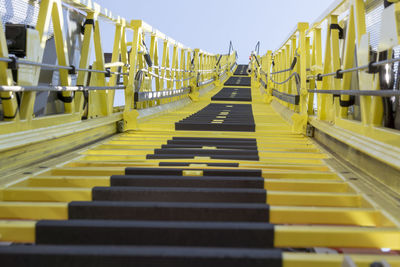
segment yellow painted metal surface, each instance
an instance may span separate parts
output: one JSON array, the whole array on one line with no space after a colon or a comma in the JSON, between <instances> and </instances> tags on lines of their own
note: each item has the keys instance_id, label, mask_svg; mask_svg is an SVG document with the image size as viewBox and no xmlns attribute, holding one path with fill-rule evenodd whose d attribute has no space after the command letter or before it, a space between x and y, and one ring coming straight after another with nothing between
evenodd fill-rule
<instances>
[{"instance_id":1,"label":"yellow painted metal surface","mask_svg":"<svg viewBox=\"0 0 400 267\"><path fill-rule=\"evenodd\" d=\"M265 180L264 187L268 190L266 201L271 206L270 222L276 224L275 237L275 245L279 247L289 246L294 247L314 246L388 248L396 249L399 245L396 239L399 234L397 223L383 213L372 203L327 166L324 160L330 157L308 138L292 133L290 127L279 129L257 127L256 132L237 132L233 135L238 138L256 138L260 148L260 161L237 161L240 168L248 168L261 169ZM146 160L146 156L173 137L202 136L225 137L227 133L217 132L175 131L171 126L176 121L194 112L209 103L209 97L220 88L216 88L203 96L199 101L172 114L166 114L138 125L139 130L124 133L107 140L81 153L83 157L20 181L9 188L2 189L4 207L21 205L22 209L32 207L38 210L37 217L65 219L65 203L74 200L91 200L91 188L95 186L110 186L109 175L124 174L124 168L129 166L156 167L160 161L193 162L191 166L185 168L184 175L202 177L202 172L195 169L213 168L230 169L226 167L205 167L202 162L232 162L232 160L212 160L201 157L189 160L177 159ZM278 124L287 125L285 121L269 107L258 101L259 91L253 89L253 109L256 125L268 124L270 120ZM290 150L292 143L301 149L301 152ZM24 214L18 213L13 218L24 218ZM45 206L56 211L46 212ZM30 219L36 219L32 214Z\"/></svg>"},{"instance_id":2,"label":"yellow painted metal surface","mask_svg":"<svg viewBox=\"0 0 400 267\"><path fill-rule=\"evenodd\" d=\"M66 1L72 6L86 12L88 19L92 19L95 26L85 25L79 68L88 68L91 41L94 45L95 60L92 67L102 72L109 66L114 73L122 65L123 78L125 107L113 108L114 90L90 92L88 109L83 108L84 96L78 91L71 103L64 103L65 114L34 118L33 111L36 92L24 92L20 109L16 107L15 93L2 92L0 97L11 98L1 102L5 115L16 116L0 122L0 162L10 168L19 166L17 161L27 160L26 165L41 161L41 154L63 154L72 143L77 147L114 134L113 136L79 151L79 156L67 162L60 162L42 171L17 177L0 188L0 242L35 243L35 221L45 219L68 220L68 203L72 201L91 201L93 186L110 186L110 175L124 174L125 167L158 167L160 162L190 162L190 166L182 167L184 176L196 176L201 179L206 169L231 169L227 167L208 167L206 163L238 163L240 168L261 170L266 193L266 203L270 205L270 223L275 224L274 247L291 248L318 247L359 249L375 255L349 255L358 266L368 266L372 261L384 259L393 266L400 266L400 256L377 255L382 248L400 251L400 222L377 203L331 167L328 163L332 157L305 134L310 125L396 169L400 169L400 135L398 131L382 127L383 111L380 97L360 96L361 121L355 121L347 107L340 107L339 98L328 95L314 96L308 89L350 89L352 76L346 73L342 81L329 76L317 81L313 76L353 67L355 52L359 65L370 62L361 56L369 50L369 42L366 33L364 0L341 2L321 20L311 25L305 22L298 23L294 32L276 51L254 56L251 61L252 101L242 103L251 104L256 126L255 132L191 131L175 131L175 123L203 108L211 102L210 98L221 89L224 81L231 75L236 58L236 53L222 55L220 63L216 64L219 56L199 49L191 49L159 32L141 20L129 20L102 13L98 4L88 7L78 1ZM256 161L218 160L200 156L192 159L147 159L147 155L158 149L173 137L216 137L255 138L260 159ZM50 17L53 22L58 64L68 66L68 55L63 38L63 20L60 0L42 0L37 28L30 33L27 44L40 49L29 49L28 58L41 63ZM317 253L284 253L283 267L342 266L343 255L321 255ZM115 24L115 33L111 63L105 63L100 36L102 30L98 20L100 16ZM187 95L156 100L135 101L135 92L159 92L187 87L192 87ZM86 72L78 72L77 83L95 86L117 85L115 73L108 80L103 73L91 74L90 81ZM321 23L326 20L330 24L347 25L344 53L340 52L339 32L335 29L327 29L326 34L325 54L323 59ZM146 70L155 74L144 77L143 86L139 89L135 79L137 71L145 68L146 34L151 36L149 55L154 65ZM362 72L356 83L364 89L378 90L376 74ZM289 68L296 57L298 62L292 71L277 74L273 79L282 80L289 79L294 72L298 73L300 81L290 80L282 85L274 83L268 73ZM299 94L298 105L281 100L272 95L272 88L286 94ZM0 61L0 82L4 85L12 85L10 72L4 63ZM3 28L0 24L0 57L8 57ZM60 85L70 86L71 77L67 70L60 70ZM338 8L349 10L349 20L339 21ZM161 108L183 100L187 101L178 109ZM30 85L37 85L38 72L27 79ZM214 78L210 89L198 83ZM152 108L160 108L155 114L146 117L146 111ZM213 123L222 123L227 114L222 114ZM117 134L117 122L123 125L123 133ZM127 42L125 34L133 30L132 39ZM216 149L216 146L206 146L201 149ZM395 3L395 9L398 13L400 3ZM71 96L71 92L62 92L63 96ZM257 65L253 58L258 58L261 65ZM232 104L236 102L225 101L218 103ZM89 120L82 121L84 114ZM48 141L49 147L41 146ZM270 103L278 103L278 108ZM162 43L162 52L158 42Z\"/></svg>"}]
</instances>

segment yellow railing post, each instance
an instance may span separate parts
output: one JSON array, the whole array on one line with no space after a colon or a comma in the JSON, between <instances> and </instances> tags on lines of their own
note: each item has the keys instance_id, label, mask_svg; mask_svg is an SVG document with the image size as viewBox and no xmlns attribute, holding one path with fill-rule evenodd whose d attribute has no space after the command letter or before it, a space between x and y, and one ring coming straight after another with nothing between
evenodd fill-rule
<instances>
[{"instance_id":1,"label":"yellow railing post","mask_svg":"<svg viewBox=\"0 0 400 267\"><path fill-rule=\"evenodd\" d=\"M134 83L135 77L137 70L137 66L139 46L139 42L140 36L142 32L141 25L142 27L142 21L138 20L131 20L130 26L133 30L133 38L131 50L129 58L130 67L128 83L125 89L125 106L123 115L124 117L124 130L135 130L137 127L137 119L138 113L134 106L134 95L135 87Z\"/></svg>"},{"instance_id":2,"label":"yellow railing post","mask_svg":"<svg viewBox=\"0 0 400 267\"><path fill-rule=\"evenodd\" d=\"M313 45L312 49L311 66L311 73L312 75L316 75L320 73L322 73L323 68L322 65L322 47L321 32L321 28L314 28L313 31ZM311 92L309 95L309 115L314 114L314 101L315 95ZM322 84L322 81L318 81L314 78L310 78L310 89L320 89ZM319 106L320 102L318 101L319 97L318 95L317 102L317 106Z\"/></svg>"},{"instance_id":3,"label":"yellow railing post","mask_svg":"<svg viewBox=\"0 0 400 267\"><path fill-rule=\"evenodd\" d=\"M345 49L343 57L343 69L348 69L354 67L355 38L355 31L354 10L354 6L350 4L349 9L349 15L347 25L346 35L345 42ZM343 78L340 89L343 90L349 90L351 86L351 81L353 73L344 73ZM347 118L348 112L348 107L340 107L339 117L343 118ZM345 101L349 101L350 97L348 96L341 96L341 100Z\"/></svg>"},{"instance_id":4,"label":"yellow railing post","mask_svg":"<svg viewBox=\"0 0 400 267\"><path fill-rule=\"evenodd\" d=\"M9 92L0 92L0 96L2 104L4 120L6 121L19 120L18 108L18 104L16 98L15 93ZM2 85L12 85L13 81L12 82L12 77L11 70L8 70L8 63L4 62L0 62L0 81ZM5 34L3 30L2 24L0 24L0 57L8 57L8 52Z\"/></svg>"},{"instance_id":5,"label":"yellow railing post","mask_svg":"<svg viewBox=\"0 0 400 267\"><path fill-rule=\"evenodd\" d=\"M300 56L299 61L299 66L298 66L300 78L300 104L299 102L300 109L300 113L296 113L292 116L293 124L293 131L299 133L305 133L308 120L308 100L307 81L306 83L307 77L307 69L306 71L307 63L307 54L310 51L307 51L306 38L306 32L309 26L308 23L300 22L302 23L298 23L299 39L299 52Z\"/></svg>"},{"instance_id":6,"label":"yellow railing post","mask_svg":"<svg viewBox=\"0 0 400 267\"><path fill-rule=\"evenodd\" d=\"M332 101L333 103L333 96L325 94L318 94L318 120L324 120L333 121L330 115L333 108ZM332 72L332 63L331 56L332 58L331 47L331 30L327 29L326 39L325 46L325 52L323 68L323 73L328 73ZM331 89L331 84L332 77L323 77L322 82L321 89ZM328 19L328 26L337 21L337 15L330 15Z\"/></svg>"},{"instance_id":7,"label":"yellow railing post","mask_svg":"<svg viewBox=\"0 0 400 267\"><path fill-rule=\"evenodd\" d=\"M309 71L311 68L311 54L310 39L312 39L308 36L306 36L306 44L305 42L306 48L306 72L309 73ZM307 92L307 114L312 114L313 102L312 96ZM308 76L306 73L306 89L309 90L310 88L310 79L309 81Z\"/></svg>"},{"instance_id":8,"label":"yellow railing post","mask_svg":"<svg viewBox=\"0 0 400 267\"><path fill-rule=\"evenodd\" d=\"M340 31L331 29L331 62L332 66L331 68L332 72L334 72L338 71L341 67L340 57L339 40L339 32ZM340 107L339 101L338 97L334 97L333 100L333 110L330 111L330 117L333 123L335 121L337 116L339 115ZM341 80L337 77L333 76L331 80L330 88L327 89L340 89L341 84ZM332 16L330 25L334 24L338 24L338 16Z\"/></svg>"},{"instance_id":9,"label":"yellow railing post","mask_svg":"<svg viewBox=\"0 0 400 267\"><path fill-rule=\"evenodd\" d=\"M355 22L357 30L357 57L358 65L367 64L369 63L369 52L370 46L369 37L366 30L365 13L365 5L363 0L354 0L353 2L355 10ZM360 104L361 120L364 125L369 125L371 122L371 115L370 111L371 105L371 96L360 96ZM361 71L359 74L359 86L360 90L368 90L372 89L373 79L374 75Z\"/></svg>"},{"instance_id":10,"label":"yellow railing post","mask_svg":"<svg viewBox=\"0 0 400 267\"><path fill-rule=\"evenodd\" d=\"M193 60L193 65L191 66L192 74L196 76L192 79L190 81L191 92L189 96L193 101L197 101L199 96L198 88L197 84L197 80L199 68L200 60L199 51L201 50L197 49L194 49Z\"/></svg>"}]
</instances>

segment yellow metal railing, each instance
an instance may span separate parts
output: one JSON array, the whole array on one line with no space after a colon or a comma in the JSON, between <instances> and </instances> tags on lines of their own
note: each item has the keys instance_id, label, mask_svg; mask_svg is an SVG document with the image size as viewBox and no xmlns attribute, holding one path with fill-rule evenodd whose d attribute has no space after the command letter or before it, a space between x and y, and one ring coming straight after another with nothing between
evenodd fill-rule
<instances>
[{"instance_id":1,"label":"yellow metal railing","mask_svg":"<svg viewBox=\"0 0 400 267\"><path fill-rule=\"evenodd\" d=\"M273 101L292 123L294 132L306 134L307 127L312 126L333 137L397 169L400 165L400 133L393 124L388 124L384 117L392 110L384 110L384 105L400 95L399 90L393 87L394 75L393 64L400 60L393 55L399 44L400 15L400 3L396 1L387 1L382 12L380 36L376 51L371 49L370 34L367 30L367 12L366 3L362 0L354 1L337 1L312 25L301 21L284 41L280 47L274 51L268 51L263 55L253 54L251 62L253 82L264 89L266 103ZM326 33L324 47L322 43L322 33Z\"/></svg>"},{"instance_id":2,"label":"yellow metal railing","mask_svg":"<svg viewBox=\"0 0 400 267\"><path fill-rule=\"evenodd\" d=\"M116 120L123 119L126 130L135 128L138 110L168 103L189 97L196 102L200 88L211 83L218 84L222 74L230 71L236 60L235 52L224 55L212 54L199 49L192 49L172 39L140 20L127 21L123 18L114 16L111 12L92 2L73 0L44 0L40 2L38 19L35 28L26 29L26 58L9 57L7 42L4 29L0 24L0 94L4 120L0 122L0 134L6 134L80 121L84 118L112 117ZM67 5L85 15L85 20L80 54L79 65L73 67L68 60L69 53L64 34L66 30L62 11L63 5ZM36 91L58 91L63 102L63 113L35 118L34 110ZM101 40L102 28L99 22L100 18L114 24L115 30L111 62L106 63L103 51L104 44ZM58 64L50 66L42 62L51 20L52 24ZM48 68L59 72L59 85L39 85L40 70ZM125 105L121 108L113 107L116 89L123 90ZM90 59L92 42L94 49L94 60ZM162 42L162 51L159 51L158 42ZM72 78L76 78L76 86L72 84ZM146 37L150 36L150 42L146 44ZM119 76L122 76L123 82L119 83ZM17 73L17 81L12 75ZM150 92L145 95L139 92ZM128 41L127 36L133 36Z\"/></svg>"}]
</instances>

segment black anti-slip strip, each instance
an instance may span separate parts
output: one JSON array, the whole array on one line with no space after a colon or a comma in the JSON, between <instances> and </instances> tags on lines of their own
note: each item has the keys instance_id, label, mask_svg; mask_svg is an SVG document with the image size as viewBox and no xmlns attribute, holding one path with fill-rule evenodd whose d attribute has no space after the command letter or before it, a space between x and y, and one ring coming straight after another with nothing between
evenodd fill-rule
<instances>
[{"instance_id":1,"label":"black anti-slip strip","mask_svg":"<svg viewBox=\"0 0 400 267\"><path fill-rule=\"evenodd\" d=\"M157 202L133 202L111 201L73 201L68 204L68 219L95 219L118 220L145 220L184 221L221 222L269 222L269 207L267 204L251 203L191 203Z\"/></svg>"},{"instance_id":2,"label":"black anti-slip strip","mask_svg":"<svg viewBox=\"0 0 400 267\"><path fill-rule=\"evenodd\" d=\"M206 155L229 155L233 154L238 155L248 155L257 156L259 151L255 150L242 150L238 149L234 150L230 149L195 149L186 148L188 149L172 148L164 148L160 149L154 149L154 153L157 154L185 154Z\"/></svg>"},{"instance_id":3,"label":"black anti-slip strip","mask_svg":"<svg viewBox=\"0 0 400 267\"><path fill-rule=\"evenodd\" d=\"M282 267L282 251L275 249L253 249L231 248L208 248L186 247L159 247L137 246L86 246L38 245L34 246L30 245L13 245L11 246L0 246L0 261L3 266L24 267L28 266L33 267L86 267L90 266L103 267L128 266L143 267L202 267L206 266L211 267L243 267L247 266L256 267Z\"/></svg>"},{"instance_id":4,"label":"black anti-slip strip","mask_svg":"<svg viewBox=\"0 0 400 267\"><path fill-rule=\"evenodd\" d=\"M223 88L216 94L210 99L213 101L252 101L251 92L250 88L230 88L224 87L226 88Z\"/></svg>"},{"instance_id":5,"label":"black anti-slip strip","mask_svg":"<svg viewBox=\"0 0 400 267\"><path fill-rule=\"evenodd\" d=\"M167 144L176 145L192 145L213 146L220 145L229 146L249 146L256 147L258 142L254 141L243 141L215 140L194 140L196 139L190 140L176 140L172 139L174 140L167 140Z\"/></svg>"},{"instance_id":6,"label":"black anti-slip strip","mask_svg":"<svg viewBox=\"0 0 400 267\"><path fill-rule=\"evenodd\" d=\"M153 246L177 246L210 247L261 248L274 248L274 226L268 223L214 222L180 222L158 221L124 221L102 220L53 220L51 221L39 221L36 225L36 244L73 245L130 245Z\"/></svg>"},{"instance_id":7,"label":"black anti-slip strip","mask_svg":"<svg viewBox=\"0 0 400 267\"><path fill-rule=\"evenodd\" d=\"M239 163L224 163L206 162L159 162L159 166L189 166L192 164L198 164L205 165L213 167L239 167Z\"/></svg>"},{"instance_id":8,"label":"black anti-slip strip","mask_svg":"<svg viewBox=\"0 0 400 267\"><path fill-rule=\"evenodd\" d=\"M178 122L175 123L175 129L178 130L213 131L255 131L255 126L251 104L218 104L212 103L199 111Z\"/></svg>"},{"instance_id":9,"label":"black anti-slip strip","mask_svg":"<svg viewBox=\"0 0 400 267\"><path fill-rule=\"evenodd\" d=\"M218 144L216 141L215 144L212 145L208 144L201 144L203 143L195 144L172 144L162 145L161 147L162 149L181 148L201 148L205 146L210 146L215 147L218 149L228 149L232 150L232 153L235 153L235 150L257 150L257 146L255 145L250 146L234 145Z\"/></svg>"},{"instance_id":10,"label":"black anti-slip strip","mask_svg":"<svg viewBox=\"0 0 400 267\"><path fill-rule=\"evenodd\" d=\"M209 202L232 203L266 203L266 189L253 189L223 188L197 188L175 187L141 187L113 186L111 187L94 187L92 190L92 201L133 201L156 202L186 202L190 199L190 202Z\"/></svg>"},{"instance_id":11,"label":"black anti-slip strip","mask_svg":"<svg viewBox=\"0 0 400 267\"><path fill-rule=\"evenodd\" d=\"M259 169L209 169L193 168L193 170L198 170L203 171L203 176L244 176L261 177L263 172ZM129 167L125 168L125 175L176 175L181 176L184 170L190 170L192 169L172 168L155 168L133 167Z\"/></svg>"},{"instance_id":12,"label":"black anti-slip strip","mask_svg":"<svg viewBox=\"0 0 400 267\"><path fill-rule=\"evenodd\" d=\"M223 84L226 86L251 86L251 77L238 77L232 76Z\"/></svg>"},{"instance_id":13,"label":"black anti-slip strip","mask_svg":"<svg viewBox=\"0 0 400 267\"><path fill-rule=\"evenodd\" d=\"M248 75L247 71L248 67L248 65L238 65L234 73L234 75Z\"/></svg>"},{"instance_id":14,"label":"black anti-slip strip","mask_svg":"<svg viewBox=\"0 0 400 267\"><path fill-rule=\"evenodd\" d=\"M181 154L183 153L175 154L160 154L156 153L158 154L150 154L146 155L146 159L193 159L196 157L210 157L211 159L228 160L239 160L258 161L260 156L256 155L233 155L235 154L229 155L221 155L209 154L211 155L203 154L193 154L195 153L189 154Z\"/></svg>"},{"instance_id":15,"label":"black anti-slip strip","mask_svg":"<svg viewBox=\"0 0 400 267\"><path fill-rule=\"evenodd\" d=\"M262 171L259 169L204 169L203 172L203 176L245 176L262 177Z\"/></svg>"},{"instance_id":16,"label":"black anti-slip strip","mask_svg":"<svg viewBox=\"0 0 400 267\"><path fill-rule=\"evenodd\" d=\"M224 138L206 137L173 137L172 140L189 140L204 141L208 141L233 142L241 142L239 141L248 142L256 142L256 139L254 138Z\"/></svg>"},{"instance_id":17,"label":"black anti-slip strip","mask_svg":"<svg viewBox=\"0 0 400 267\"><path fill-rule=\"evenodd\" d=\"M220 124L200 123L175 123L175 129L178 130L200 131L241 131L254 132L255 130L255 125L253 124L246 125L240 124Z\"/></svg>"},{"instance_id":18,"label":"black anti-slip strip","mask_svg":"<svg viewBox=\"0 0 400 267\"><path fill-rule=\"evenodd\" d=\"M114 175L110 177L110 182L111 186L125 186L148 187L188 187L211 188L253 188L264 189L264 179L261 177L241 177L237 176L233 177L217 176L206 176L202 177L194 176L179 176L147 175Z\"/></svg>"}]
</instances>

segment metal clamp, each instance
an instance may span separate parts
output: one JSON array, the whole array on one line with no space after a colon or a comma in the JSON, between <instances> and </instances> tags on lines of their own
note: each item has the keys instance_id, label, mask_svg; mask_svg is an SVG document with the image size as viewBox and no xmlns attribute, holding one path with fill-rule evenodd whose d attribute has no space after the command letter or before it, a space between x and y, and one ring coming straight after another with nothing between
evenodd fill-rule
<instances>
[{"instance_id":1,"label":"metal clamp","mask_svg":"<svg viewBox=\"0 0 400 267\"><path fill-rule=\"evenodd\" d=\"M344 39L344 32L342 27L338 24L331 24L330 27L331 31L332 29L339 30L339 39Z\"/></svg>"},{"instance_id":2,"label":"metal clamp","mask_svg":"<svg viewBox=\"0 0 400 267\"><path fill-rule=\"evenodd\" d=\"M10 55L9 58L11 61L8 62L8 69L15 70L17 70L18 66L17 57L13 55Z\"/></svg>"}]
</instances>

